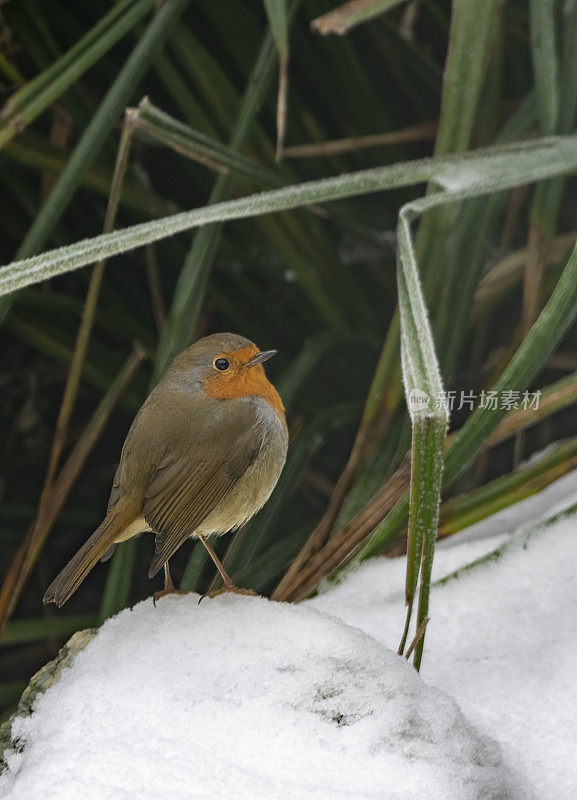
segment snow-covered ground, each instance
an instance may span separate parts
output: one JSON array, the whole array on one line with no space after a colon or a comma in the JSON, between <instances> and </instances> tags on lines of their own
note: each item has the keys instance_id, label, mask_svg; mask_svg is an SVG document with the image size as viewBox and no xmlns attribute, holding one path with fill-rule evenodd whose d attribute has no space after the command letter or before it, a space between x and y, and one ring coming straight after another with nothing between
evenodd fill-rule
<instances>
[{"instance_id":1,"label":"snow-covered ground","mask_svg":"<svg viewBox=\"0 0 577 800\"><path fill-rule=\"evenodd\" d=\"M575 682L577 518L561 520L529 540L517 532L509 551L499 559L434 588L421 678L394 653L403 623L404 560L375 559L332 590L296 607L255 598L226 596L197 603L196 595L163 598L156 607L148 600L110 620L54 686L36 700L33 716L16 720L13 730L24 749L8 756L9 768L0 779L0 797L10 799L156 800L160 797L268 800L327 800L338 799L418 800L573 800L577 793L577 686ZM440 578L511 538L510 515L505 514L438 547L434 577ZM552 507L575 502L576 482L574 478L531 501L533 521ZM518 519L529 522L520 507Z\"/></svg>"},{"instance_id":2,"label":"snow-covered ground","mask_svg":"<svg viewBox=\"0 0 577 800\"><path fill-rule=\"evenodd\" d=\"M518 540L500 560L462 574L459 578L433 588L431 595L431 615L421 673L425 681L453 696L469 720L499 742L507 762L527 778L539 800L574 800L577 796L577 580L577 515L560 521L536 535L524 547L525 533L530 524L577 501L577 474L562 479L541 494L499 514L438 546L432 577L437 580L499 546L513 532L515 519L522 524L513 536ZM405 567L403 560L373 559L339 586L308 602L315 608L334 614L391 648L397 646L404 616L401 591Z\"/></svg>"}]
</instances>

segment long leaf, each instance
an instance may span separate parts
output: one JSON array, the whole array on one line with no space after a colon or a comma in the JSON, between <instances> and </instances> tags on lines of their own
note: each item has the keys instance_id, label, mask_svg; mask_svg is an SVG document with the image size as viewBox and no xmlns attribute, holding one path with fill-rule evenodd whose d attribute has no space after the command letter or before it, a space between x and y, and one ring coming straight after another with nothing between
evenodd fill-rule
<instances>
[{"instance_id":1,"label":"long leaf","mask_svg":"<svg viewBox=\"0 0 577 800\"><path fill-rule=\"evenodd\" d=\"M448 409L437 402L444 392L411 236L410 228L412 209L406 205L399 214L397 276L401 334L401 354L405 389L412 425L411 475L406 587L407 617L399 651L403 653L409 627L417 583L420 574L419 604L417 614L417 630L428 614L430 583L438 520L443 462L443 444L448 421ZM425 637L423 632L415 648L414 665L418 671L420 667Z\"/></svg>"},{"instance_id":2,"label":"long leaf","mask_svg":"<svg viewBox=\"0 0 577 800\"><path fill-rule=\"evenodd\" d=\"M0 296L32 284L92 263L101 258L107 258L168 237L192 228L235 219L243 219L355 196L432 181L437 182L445 190L425 209L450 201L464 199L506 189L528 182L577 171L577 136L554 137L516 145L485 149L461 155L417 160L291 186L232 201L218 203L112 232L0 267ZM175 333L170 333L171 345L165 344L166 353L177 352L183 332L175 339ZM175 312L183 307L175 301Z\"/></svg>"}]
</instances>

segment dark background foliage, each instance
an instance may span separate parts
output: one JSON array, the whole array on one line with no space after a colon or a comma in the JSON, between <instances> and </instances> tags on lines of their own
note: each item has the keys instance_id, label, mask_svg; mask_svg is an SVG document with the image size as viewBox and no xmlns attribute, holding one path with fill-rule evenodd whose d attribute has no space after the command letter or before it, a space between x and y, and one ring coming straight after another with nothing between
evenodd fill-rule
<instances>
[{"instance_id":1,"label":"dark background foliage","mask_svg":"<svg viewBox=\"0 0 577 800\"><path fill-rule=\"evenodd\" d=\"M224 226L198 317L190 316L189 339L220 330L234 330L279 353L267 372L287 394L292 446L303 450L270 517L254 525L261 538L253 558L264 557L250 577L260 590L270 593L324 511L353 444L377 361L396 307L395 228L400 204L423 194L424 186L333 204L338 213L324 220L299 211ZM31 673L53 655L65 636L98 617L109 567L97 567L62 612L40 605L47 584L102 518L124 436L152 381L155 352L193 234L187 233L111 260L106 270L65 450L69 452L138 340L148 353L88 458L27 581L0 648L0 704L9 709ZM310 21L332 7L323 0L303 0L291 26L286 146L384 133L438 120L451 17L451 3L435 0L404 4L341 37L322 37L310 31ZM91 270L87 268L19 292L1 329L0 579L6 575L36 511ZM268 24L263 5L257 0L227 3L200 0L189 5L165 46L131 96L134 106L146 95L153 104L212 138L227 143ZM78 141L145 28L146 16L36 119L0 149L0 262L10 263ZM53 0L11 0L0 7L0 102L53 63L108 12L112 4L98 0L62 4ZM122 227L180 209L205 205L216 179L214 171L156 142L139 138L134 143L116 226ZM488 146L534 87L530 23L525 2L503 2L470 147ZM471 312L458 343L458 357L446 377L448 389L478 391L498 375L523 331L524 296L522 268L510 284L503 280L476 316ZM432 155L436 144L432 131L415 141L402 132L397 143L311 157L287 157L275 166L277 80L274 72L242 153L275 170L284 182L295 182ZM48 248L101 233L121 127L120 117L45 244ZM574 204L565 204L549 229L535 212L533 187L512 190L483 243L484 272L497 269L507 254L525 247L533 229L548 240L576 226ZM484 454L451 493L467 492L518 467L526 456L577 431L571 406ZM371 432L375 446L355 482L352 505L359 508L402 461L410 439L406 415L393 390L400 383L397 369L380 424ZM444 365L442 336L462 295L459 280L445 286L450 299L431 291L428 298ZM153 542L143 536L127 586L130 604L160 588L146 578ZM577 369L574 329L532 388L551 384ZM563 263L552 257L540 288L539 308L549 296ZM174 559L173 573L183 577L193 546L185 546ZM212 567L200 564L196 588L205 589L212 578ZM227 196L247 194L247 183L235 177ZM461 426L467 410L455 410L452 428ZM481 517L494 506L482 499L477 514ZM540 132L536 119L526 135ZM496 505L510 503L506 490Z\"/></svg>"}]
</instances>

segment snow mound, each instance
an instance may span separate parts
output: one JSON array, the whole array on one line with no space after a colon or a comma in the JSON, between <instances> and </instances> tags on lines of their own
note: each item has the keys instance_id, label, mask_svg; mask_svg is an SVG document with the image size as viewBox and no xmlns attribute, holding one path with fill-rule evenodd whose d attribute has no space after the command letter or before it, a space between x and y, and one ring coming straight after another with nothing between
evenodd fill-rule
<instances>
[{"instance_id":1,"label":"snow mound","mask_svg":"<svg viewBox=\"0 0 577 800\"><path fill-rule=\"evenodd\" d=\"M529 788L525 792L542 800L574 800L577 796L577 683L574 676L577 657L577 582L574 577L577 560L577 517L558 520L526 542L526 524L510 540L511 548L499 558L432 587L425 651L421 674L426 682L451 694L475 726L497 740L505 760ZM403 559L372 559L333 589L307 602L312 607L337 616L390 647L396 644L405 614L401 587L406 567ZM503 544L503 536L474 540L466 531L436 549L432 578L440 579ZM551 498L556 508L559 495L549 491L541 493L541 509L532 502L534 515L540 517ZM512 519L509 513L495 515L491 523L493 531L506 530ZM575 472L567 500L575 502Z\"/></svg>"},{"instance_id":2,"label":"snow mound","mask_svg":"<svg viewBox=\"0 0 577 800\"><path fill-rule=\"evenodd\" d=\"M332 800L336 798L498 800L515 797L497 746L473 728L454 701L439 690L426 685L410 665L368 635L308 606L296 607L256 598L225 596L197 604L197 595L163 598L156 607L148 600L108 621L53 687L36 699L33 716L16 720L12 729L21 747L7 755L8 769L0 780L0 796L11 800L50 797L66 800L142 800L207 798L246 800Z\"/></svg>"}]
</instances>

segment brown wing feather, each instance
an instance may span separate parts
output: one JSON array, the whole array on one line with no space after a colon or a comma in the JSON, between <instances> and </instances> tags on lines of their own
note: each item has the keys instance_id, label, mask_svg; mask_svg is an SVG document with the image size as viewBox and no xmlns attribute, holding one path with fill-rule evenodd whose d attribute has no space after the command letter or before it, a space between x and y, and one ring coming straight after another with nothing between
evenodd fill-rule
<instances>
[{"instance_id":1,"label":"brown wing feather","mask_svg":"<svg viewBox=\"0 0 577 800\"><path fill-rule=\"evenodd\" d=\"M107 508L107 514L109 514L117 503L122 493L121 482L121 465L119 465L115 473L113 484L110 495ZM103 564L111 558L115 551L116 545L112 544L104 554L100 560Z\"/></svg>"},{"instance_id":2,"label":"brown wing feather","mask_svg":"<svg viewBox=\"0 0 577 800\"><path fill-rule=\"evenodd\" d=\"M107 513L109 513L119 500L122 493L121 479L122 463L117 467L113 480L113 484L109 498L107 510Z\"/></svg>"},{"instance_id":3,"label":"brown wing feather","mask_svg":"<svg viewBox=\"0 0 577 800\"><path fill-rule=\"evenodd\" d=\"M257 431L253 428L239 437L227 459L195 460L189 456L161 465L153 476L147 489L143 506L143 514L148 524L157 534L155 553L150 567L149 578L154 575L217 506L257 457L260 448Z\"/></svg>"}]
</instances>

